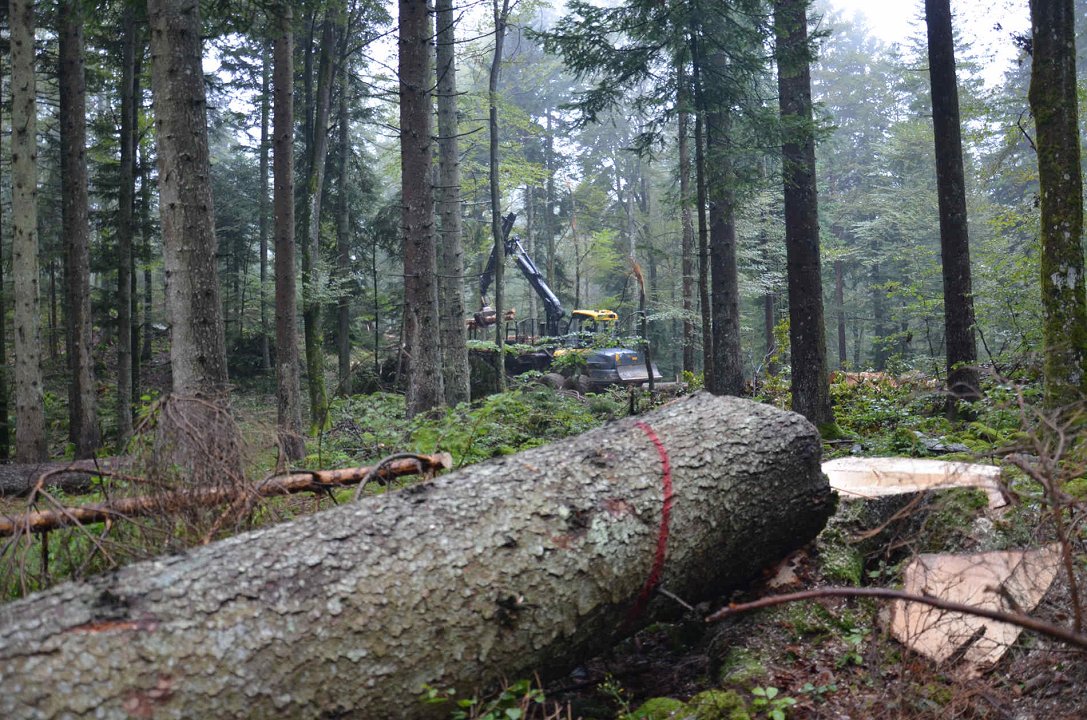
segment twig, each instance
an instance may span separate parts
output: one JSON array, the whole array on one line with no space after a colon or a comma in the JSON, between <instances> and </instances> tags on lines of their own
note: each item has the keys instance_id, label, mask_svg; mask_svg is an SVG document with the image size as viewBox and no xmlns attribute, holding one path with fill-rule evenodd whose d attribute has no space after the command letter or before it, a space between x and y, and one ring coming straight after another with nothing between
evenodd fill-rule
<instances>
[{"instance_id":1,"label":"twig","mask_svg":"<svg viewBox=\"0 0 1087 720\"><path fill-rule=\"evenodd\" d=\"M295 471L285 475L272 477L254 486L248 485L239 488L226 486L169 492L158 495L121 498L108 502L31 512L15 516L0 516L0 536L39 532L55 528L151 514L165 505L172 506L198 505L213 506L251 495L270 496L325 490L329 488L368 482L378 477L387 478L447 469L452 465L452 459L446 452L433 455L402 454L384 459L378 466L325 471Z\"/></svg>"},{"instance_id":2,"label":"twig","mask_svg":"<svg viewBox=\"0 0 1087 720\"><path fill-rule=\"evenodd\" d=\"M796 602L832 597L870 597L920 603L946 611L968 614L1010 624L1045 635L1082 649L1087 649L1087 636L1070 629L1025 615L983 608L941 599L937 597L916 595L897 590L880 588L827 587L816 589L767 597L747 603L729 605L706 618L706 622L716 622L741 613Z\"/></svg>"}]
</instances>

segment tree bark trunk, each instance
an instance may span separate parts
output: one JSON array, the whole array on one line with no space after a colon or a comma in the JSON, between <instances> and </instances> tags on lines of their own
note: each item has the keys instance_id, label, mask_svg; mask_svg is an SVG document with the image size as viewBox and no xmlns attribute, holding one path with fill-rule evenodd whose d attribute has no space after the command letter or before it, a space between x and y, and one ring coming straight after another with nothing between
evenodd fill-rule
<instances>
[{"instance_id":1,"label":"tree bark trunk","mask_svg":"<svg viewBox=\"0 0 1087 720\"><path fill-rule=\"evenodd\" d=\"M820 441L816 429L798 415L742 400L700 394L563 442L488 462L400 492L390 493L82 582L72 583L0 607L0 673L5 679L0 716L48 718L92 712L167 717L445 717L450 709L414 701L424 686L458 689L465 695L506 677L561 670L676 607L658 588L694 603L717 596L748 581L763 567L814 537L835 505L819 465Z\"/></svg>"},{"instance_id":2,"label":"tree bark trunk","mask_svg":"<svg viewBox=\"0 0 1087 720\"><path fill-rule=\"evenodd\" d=\"M682 371L693 375L696 371L695 356L694 300L694 227L692 213L691 180L691 159L689 145L690 94L689 81L685 73L685 62L677 60L677 72L678 92L677 101L678 129L679 197L682 233L681 244L681 284L683 315L682 348Z\"/></svg>"},{"instance_id":3,"label":"tree bark trunk","mask_svg":"<svg viewBox=\"0 0 1087 720\"><path fill-rule=\"evenodd\" d=\"M967 214L958 94L956 77L950 0L925 0L935 148L940 229L945 324L945 346L949 410L953 410L955 397L974 401L980 397L976 347L974 332L975 319L973 303Z\"/></svg>"},{"instance_id":4,"label":"tree bark trunk","mask_svg":"<svg viewBox=\"0 0 1087 720\"><path fill-rule=\"evenodd\" d=\"M11 0L9 8L12 73L12 273L14 277L14 318L16 458L20 462L40 462L47 457L42 373L41 368L40 295L37 219L37 145L36 140L37 116L34 35L34 13L32 0Z\"/></svg>"},{"instance_id":5,"label":"tree bark trunk","mask_svg":"<svg viewBox=\"0 0 1087 720\"><path fill-rule=\"evenodd\" d=\"M62 218L65 247L66 331L69 373L69 439L73 443L75 458L92 457L99 447L100 437L96 413L96 391L91 344L90 270L90 237L87 169L85 153L86 139L86 87L84 74L82 9L76 0L65 0L58 6L59 34L59 104L61 147ZM123 344L131 333L126 323L118 328L118 341ZM122 294L118 305L127 308L128 297ZM122 261L130 261L130 257L121 252ZM123 385L131 385L127 376ZM119 315L127 318L123 310Z\"/></svg>"},{"instance_id":6,"label":"tree bark trunk","mask_svg":"<svg viewBox=\"0 0 1087 720\"><path fill-rule=\"evenodd\" d=\"M405 286L405 321L410 355L407 412L411 416L442 405L444 400L440 345L432 340L440 336L439 328L437 266L433 192L431 180L431 88L434 81L430 68L430 45L433 34L426 3L421 0L399 0L399 56L402 193L402 221Z\"/></svg>"},{"instance_id":7,"label":"tree bark trunk","mask_svg":"<svg viewBox=\"0 0 1087 720\"><path fill-rule=\"evenodd\" d=\"M780 111L785 127L795 132L783 142L783 174L790 323L790 353L792 373L792 408L820 427L834 423L830 400L820 261L818 209L810 73L810 49L807 30L807 0L776 0L774 7L774 26L777 42L778 79Z\"/></svg>"},{"instance_id":8,"label":"tree bark trunk","mask_svg":"<svg viewBox=\"0 0 1087 720\"><path fill-rule=\"evenodd\" d=\"M117 437L119 447L123 448L130 439L133 429L132 415L134 388L133 358L136 338L133 332L133 267L135 148L135 99L134 88L136 24L134 10L127 6L122 14L121 33L120 123L119 132L120 156L117 225L118 255L117 261L118 301L117 334Z\"/></svg>"},{"instance_id":9,"label":"tree bark trunk","mask_svg":"<svg viewBox=\"0 0 1087 720\"><path fill-rule=\"evenodd\" d=\"M706 388L717 394L740 395L743 390L744 379L740 340L739 287L737 263L737 247L735 217L735 175L733 171L729 136L731 127L731 113L726 109L707 114L707 154L712 178L709 183L710 217L710 253L713 344L713 383Z\"/></svg>"},{"instance_id":10,"label":"tree bark trunk","mask_svg":"<svg viewBox=\"0 0 1087 720\"><path fill-rule=\"evenodd\" d=\"M1045 361L1045 399L1048 406L1059 407L1082 401L1087 388L1087 302L1085 298L1083 240L1083 192L1078 123L1075 36L1075 9L1073 0L1030 0L1033 56L1029 100L1036 126L1041 204L1041 281L1044 321Z\"/></svg>"},{"instance_id":11,"label":"tree bark trunk","mask_svg":"<svg viewBox=\"0 0 1087 720\"><path fill-rule=\"evenodd\" d=\"M167 308L171 326L171 346L170 355L174 392L186 395L223 392L228 380L223 319L216 256L217 246L212 202L206 120L206 102L201 61L202 55L199 4L193 0L148 0L152 56L152 87L154 103Z\"/></svg>"},{"instance_id":12,"label":"tree bark trunk","mask_svg":"<svg viewBox=\"0 0 1087 720\"><path fill-rule=\"evenodd\" d=\"M259 158L260 194L258 210L259 214L259 267L260 289L259 297L261 369L266 372L271 369L270 341L267 312L268 298L269 220L269 182L270 150L271 84L272 60L268 39L262 39L261 68L260 127L260 154Z\"/></svg>"},{"instance_id":13,"label":"tree bark trunk","mask_svg":"<svg viewBox=\"0 0 1087 720\"><path fill-rule=\"evenodd\" d=\"M337 203L335 217L338 288L336 307L337 329L336 340L338 372L337 394L346 398L353 394L351 364L351 317L352 275L350 206L348 197L349 185L348 160L351 154L349 100L350 87L348 62L351 30L345 6L340 24L341 34L339 43L337 75L338 94L337 179Z\"/></svg>"},{"instance_id":14,"label":"tree bark trunk","mask_svg":"<svg viewBox=\"0 0 1087 720\"><path fill-rule=\"evenodd\" d=\"M301 228L305 235L302 242L303 322L311 424L314 429L324 430L326 425L328 400L324 374L324 354L321 309L322 280L320 270L320 225L328 143L332 77L332 55L335 48L335 26L329 9L322 23L321 48L318 67L316 102L302 208Z\"/></svg>"},{"instance_id":15,"label":"tree bark trunk","mask_svg":"<svg viewBox=\"0 0 1087 720\"><path fill-rule=\"evenodd\" d=\"M444 393L446 402L451 407L470 399L470 377L467 348L466 314L464 302L464 254L462 236L460 179L455 48L455 14L452 0L436 0L436 32L437 104L439 175L438 210L440 218L441 245L440 249L441 271L439 278Z\"/></svg>"},{"instance_id":16,"label":"tree bark trunk","mask_svg":"<svg viewBox=\"0 0 1087 720\"><path fill-rule=\"evenodd\" d=\"M300 459L305 453L301 415L301 393L299 369L299 341L297 332L293 145L294 124L293 101L294 59L292 5L284 0L274 8L273 73L273 153L275 317L276 346L275 361L277 389L277 425L278 441L287 459Z\"/></svg>"},{"instance_id":17,"label":"tree bark trunk","mask_svg":"<svg viewBox=\"0 0 1087 720\"><path fill-rule=\"evenodd\" d=\"M499 392L504 392L507 388L504 351L506 330L504 301L505 287L505 248L502 230L502 215L499 170L498 101L498 88L507 18L509 10L509 0L492 0L493 17L495 30L495 44L490 67L488 93L489 117L489 182L491 213L491 226L495 260L493 281L495 318L495 340L498 350L496 356L496 368Z\"/></svg>"}]
</instances>

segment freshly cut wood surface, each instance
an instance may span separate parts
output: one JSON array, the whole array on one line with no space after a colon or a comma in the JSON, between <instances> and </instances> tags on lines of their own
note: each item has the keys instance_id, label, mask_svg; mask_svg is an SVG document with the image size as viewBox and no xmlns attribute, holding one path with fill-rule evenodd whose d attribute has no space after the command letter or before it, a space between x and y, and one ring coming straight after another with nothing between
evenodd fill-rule
<instances>
[{"instance_id":1,"label":"freshly cut wood surface","mask_svg":"<svg viewBox=\"0 0 1087 720\"><path fill-rule=\"evenodd\" d=\"M1002 507L1007 503L1000 489L1000 467L926 459L886 457L882 458L848 457L823 462L822 468L833 488L846 500L872 498L898 494L905 494L952 487L976 487L985 491L991 508Z\"/></svg>"}]
</instances>

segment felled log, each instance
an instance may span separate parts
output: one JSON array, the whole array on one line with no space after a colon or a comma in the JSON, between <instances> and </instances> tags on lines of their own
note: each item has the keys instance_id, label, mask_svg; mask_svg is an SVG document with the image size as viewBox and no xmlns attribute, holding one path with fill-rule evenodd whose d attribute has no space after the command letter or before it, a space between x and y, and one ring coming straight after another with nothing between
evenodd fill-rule
<instances>
[{"instance_id":1,"label":"felled log","mask_svg":"<svg viewBox=\"0 0 1087 720\"><path fill-rule=\"evenodd\" d=\"M564 667L597 652L674 604L659 588L690 602L708 599L747 581L762 568L815 536L832 510L835 498L819 468L820 440L816 429L798 415L746 401L700 394L568 440L484 463L399 492L385 494L81 582L66 584L0 608L0 717L44 718L97 713L113 717L312 717L407 718L447 716L450 708L423 704L416 699L426 685L469 695L482 685Z\"/></svg>"},{"instance_id":2,"label":"felled log","mask_svg":"<svg viewBox=\"0 0 1087 720\"><path fill-rule=\"evenodd\" d=\"M106 502L67 507L55 510L36 511L14 516L0 515L0 537L23 532L42 532L67 526L142 516L158 512L164 507L209 507L227 503L241 496L267 497L305 492L313 492L357 484L368 479L386 480L396 477L421 473L431 473L452 467L452 457L446 453L398 459L380 466L318 471L295 471L285 475L272 477L249 487L220 486L207 488L121 498Z\"/></svg>"},{"instance_id":3,"label":"felled log","mask_svg":"<svg viewBox=\"0 0 1087 720\"><path fill-rule=\"evenodd\" d=\"M44 486L49 489L59 488L69 492L78 492L88 489L92 477L102 472L106 472L118 466L118 458L99 458L84 460L28 464L0 464L0 496L15 496L28 494L35 486L42 474L47 476Z\"/></svg>"}]
</instances>

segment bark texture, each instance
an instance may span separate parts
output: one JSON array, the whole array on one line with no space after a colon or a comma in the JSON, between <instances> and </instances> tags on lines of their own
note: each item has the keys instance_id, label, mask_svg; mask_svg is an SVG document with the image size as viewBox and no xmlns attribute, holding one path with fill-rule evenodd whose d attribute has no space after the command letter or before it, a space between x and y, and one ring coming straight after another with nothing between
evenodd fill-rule
<instances>
[{"instance_id":1,"label":"bark texture","mask_svg":"<svg viewBox=\"0 0 1087 720\"><path fill-rule=\"evenodd\" d=\"M303 318L304 338L311 423L312 429L325 430L328 403L325 379L321 297L325 282L320 269L320 230L326 162L328 150L333 62L331 58L336 46L335 27L330 11L322 23L321 51L319 59L316 104L311 136L308 145L310 151L301 217L299 224L305 234L302 244Z\"/></svg>"},{"instance_id":2,"label":"bark texture","mask_svg":"<svg viewBox=\"0 0 1087 720\"><path fill-rule=\"evenodd\" d=\"M712 292L713 364L712 383L706 387L716 394L739 395L743 392L744 379L740 340L739 284L737 262L737 242L735 218L735 176L733 172L729 136L731 125L730 112L726 109L707 114L707 152L711 176L709 184L709 243Z\"/></svg>"},{"instance_id":3,"label":"bark texture","mask_svg":"<svg viewBox=\"0 0 1087 720\"><path fill-rule=\"evenodd\" d=\"M1083 227L1083 190L1078 129L1075 36L1075 9L1073 0L1030 0L1033 54L1029 101L1036 125L1041 207L1041 281L1044 321L1045 361L1045 400L1051 408L1082 401L1087 388L1087 303L1084 284Z\"/></svg>"},{"instance_id":4,"label":"bark texture","mask_svg":"<svg viewBox=\"0 0 1087 720\"><path fill-rule=\"evenodd\" d=\"M206 122L206 101L202 69L201 26L198 0L147 0L151 32L152 88L154 101L167 310L171 325L171 345L170 356L174 391L185 395L222 391L228 380L222 310L220 305Z\"/></svg>"},{"instance_id":5,"label":"bark texture","mask_svg":"<svg viewBox=\"0 0 1087 720\"><path fill-rule=\"evenodd\" d=\"M816 534L833 508L833 496L819 466L820 436L802 417L748 401L698 394L641 417L609 425L571 440L486 463L401 492L384 495L76 584L70 584L0 607L0 674L4 679L0 716L30 718L90 715L176 717L447 717L449 709L412 702L424 685L457 688L462 695L501 678L561 667L598 650L675 603L652 592L660 586L692 603L725 592Z\"/></svg>"},{"instance_id":6,"label":"bark texture","mask_svg":"<svg viewBox=\"0 0 1087 720\"><path fill-rule=\"evenodd\" d=\"M451 406L470 400L465 303L463 298L464 278L464 256L462 233L455 49L455 15L452 0L436 0L436 25L437 109L439 160L438 207L440 219L440 247L441 273L439 279L443 376L446 403Z\"/></svg>"},{"instance_id":7,"label":"bark texture","mask_svg":"<svg viewBox=\"0 0 1087 720\"><path fill-rule=\"evenodd\" d=\"M9 8L12 73L12 136L11 140L12 174L12 273L14 277L14 317L16 460L20 462L42 462L47 456L41 362L40 301L37 218L37 148L36 141L37 117L33 3L29 0L11 0Z\"/></svg>"},{"instance_id":8,"label":"bark texture","mask_svg":"<svg viewBox=\"0 0 1087 720\"><path fill-rule=\"evenodd\" d=\"M59 5L59 85L63 232L65 241L66 312L65 316L69 378L69 439L73 443L75 458L92 457L99 447L100 436L96 414L96 388L91 344L90 241L87 164L85 155L86 137L86 86L84 74L83 22L81 5L74 0L66 0ZM119 335L130 340L130 323L119 328ZM121 384L131 387L131 369L127 367ZM130 299L123 294L120 299L122 305ZM122 260L128 261L128 256L121 254ZM131 320L123 311L120 316Z\"/></svg>"},{"instance_id":9,"label":"bark texture","mask_svg":"<svg viewBox=\"0 0 1087 720\"><path fill-rule=\"evenodd\" d=\"M976 347L974 333L975 317L973 304L968 227L958 93L957 88L950 0L925 0L926 16L940 223L945 324L945 349L949 398L976 399L980 397Z\"/></svg>"},{"instance_id":10,"label":"bark texture","mask_svg":"<svg viewBox=\"0 0 1087 720\"><path fill-rule=\"evenodd\" d=\"M820 427L834 422L830 400L821 276L819 225L810 72L810 49L807 29L806 0L776 0L774 7L780 113L787 135L783 143L783 174L787 261L787 274L790 314L790 351L792 374L792 408Z\"/></svg>"},{"instance_id":11,"label":"bark texture","mask_svg":"<svg viewBox=\"0 0 1087 720\"><path fill-rule=\"evenodd\" d=\"M118 256L117 260L118 298L117 337L117 427L118 443L122 448L131 437L133 429L132 411L134 388L133 362L135 343L133 316L133 248L134 226L136 117L135 98L135 55L136 27L134 9L126 6L121 19L121 55L119 148L120 152L117 227Z\"/></svg>"},{"instance_id":12,"label":"bark texture","mask_svg":"<svg viewBox=\"0 0 1087 720\"><path fill-rule=\"evenodd\" d=\"M402 203L401 225L404 260L405 292L405 323L410 359L407 398L407 413L412 415L443 405L444 397L440 346L434 339L440 337L438 309L437 267L433 191L431 180L431 87L434 81L430 68L432 26L429 20L426 1L418 0L399 0L399 53Z\"/></svg>"},{"instance_id":13,"label":"bark texture","mask_svg":"<svg viewBox=\"0 0 1087 720\"><path fill-rule=\"evenodd\" d=\"M685 74L685 62L677 61L677 81L678 87L677 108L678 140L677 149L679 168L679 199L681 211L681 258L682 278L681 282L683 317L682 352L682 370L693 374L696 370L695 357L694 296L694 227L692 214L691 173L691 161L689 143L690 129L689 125L690 113L689 80Z\"/></svg>"},{"instance_id":14,"label":"bark texture","mask_svg":"<svg viewBox=\"0 0 1087 720\"><path fill-rule=\"evenodd\" d=\"M273 47L274 61L273 80L273 115L274 231L275 321L276 343L275 363L277 388L277 429L280 446L288 459L300 459L306 452L302 433L300 376L299 371L299 342L297 328L295 257L294 177L292 140L294 131L293 92L294 61L293 54L292 10L289 2L282 2L276 7Z\"/></svg>"}]
</instances>

